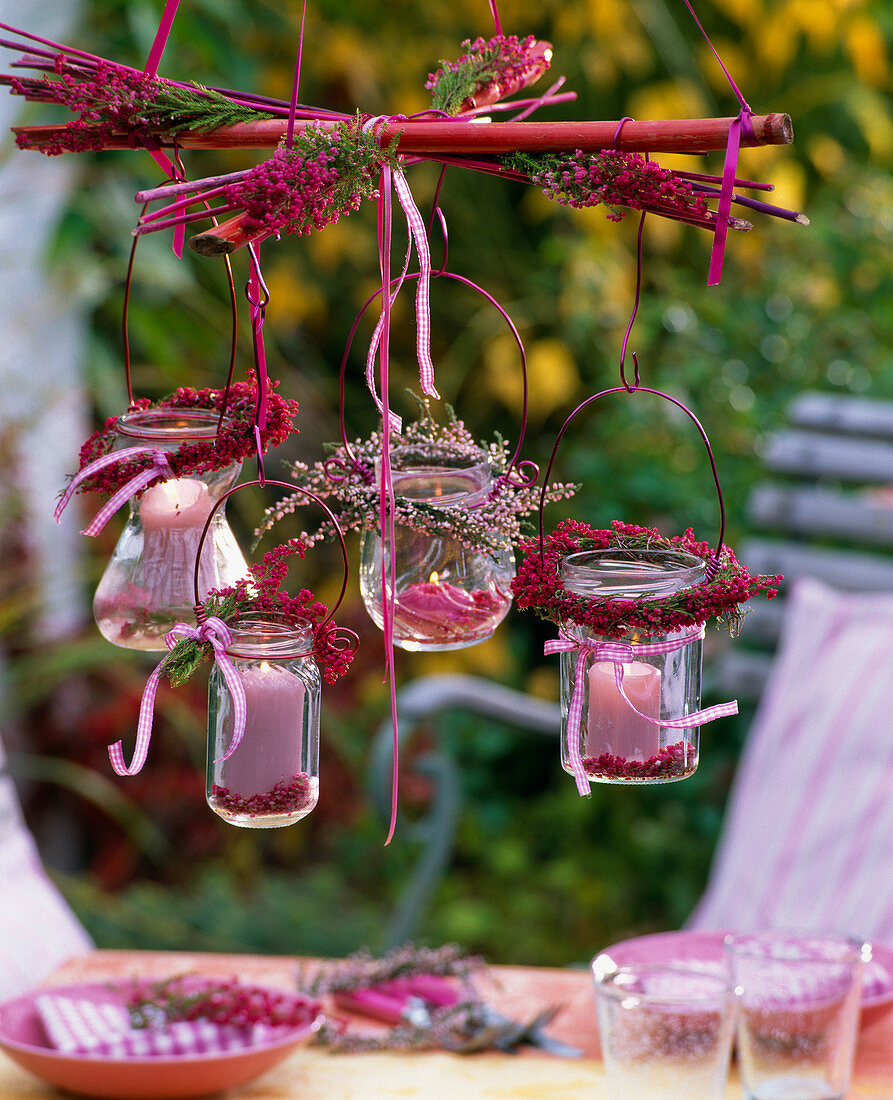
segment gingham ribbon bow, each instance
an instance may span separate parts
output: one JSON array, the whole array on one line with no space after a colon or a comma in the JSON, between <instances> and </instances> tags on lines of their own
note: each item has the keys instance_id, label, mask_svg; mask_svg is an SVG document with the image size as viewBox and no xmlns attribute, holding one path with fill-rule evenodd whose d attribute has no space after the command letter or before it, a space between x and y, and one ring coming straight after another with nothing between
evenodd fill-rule
<instances>
[{"instance_id":1,"label":"gingham ribbon bow","mask_svg":"<svg viewBox=\"0 0 893 1100\"><path fill-rule=\"evenodd\" d=\"M623 687L624 666L641 656L663 655L672 652L704 637L704 626L700 625L674 639L659 642L634 644L616 641L593 641L575 638L560 630L559 638L545 642L544 653L548 655L565 652L576 652L574 689L567 718L569 761L580 796L590 796L589 780L581 759L579 742L584 694L584 677L588 662L607 661L613 664L616 688L628 707L639 717L654 725L683 729L701 725L720 717L736 714L738 710L737 701L723 703L674 719L655 719L640 712L629 699Z\"/></svg>"},{"instance_id":2,"label":"gingham ribbon bow","mask_svg":"<svg viewBox=\"0 0 893 1100\"><path fill-rule=\"evenodd\" d=\"M120 461L147 454L152 456L152 464L137 474L114 494L103 506L87 527L82 530L82 534L93 536L97 535L120 506L158 477L173 479L175 475L164 452L157 447L139 446L113 452L94 461L75 475L60 499L54 512L55 521L60 524L62 513L80 484L95 473Z\"/></svg>"},{"instance_id":3,"label":"gingham ribbon bow","mask_svg":"<svg viewBox=\"0 0 893 1100\"><path fill-rule=\"evenodd\" d=\"M222 673L233 700L234 728L230 744L225 754L214 763L230 758L241 742L246 724L247 704L244 687L226 651L232 640L230 629L220 618L212 616L196 627L180 621L165 636L165 643L170 651L182 639L194 639L212 646L217 664ZM121 776L137 774L143 766L148 754L157 689L167 661L166 655L152 673L143 692L138 722L135 748L131 764L127 766L123 754L123 745L121 741L109 746L109 756L114 771Z\"/></svg>"}]
</instances>

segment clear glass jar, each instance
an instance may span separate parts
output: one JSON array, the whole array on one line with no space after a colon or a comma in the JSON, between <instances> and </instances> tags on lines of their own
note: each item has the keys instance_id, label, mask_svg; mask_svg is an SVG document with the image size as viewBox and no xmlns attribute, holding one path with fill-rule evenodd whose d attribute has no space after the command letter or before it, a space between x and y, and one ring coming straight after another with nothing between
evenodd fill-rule
<instances>
[{"instance_id":1,"label":"clear glass jar","mask_svg":"<svg viewBox=\"0 0 893 1100\"><path fill-rule=\"evenodd\" d=\"M179 620L194 624L194 564L203 527L216 501L236 482L242 464L233 463L221 469L157 483L130 501L130 516L95 592L94 616L101 633L109 641L124 648L149 651L166 651L164 636ZM220 415L210 410L149 409L122 414L118 419L116 449L145 445L166 452L175 452L181 445L215 438ZM210 590L233 585L247 573L247 564L229 525L223 504L216 512L203 547L199 577L200 596Z\"/></svg>"},{"instance_id":2,"label":"clear glass jar","mask_svg":"<svg viewBox=\"0 0 893 1100\"><path fill-rule=\"evenodd\" d=\"M579 698L582 703L580 728L570 729L571 704L577 689L577 651L560 654L561 744L562 768L573 775L572 754L575 750L590 783L656 783L676 781L691 776L698 766L699 726L681 728L662 724L695 714L700 708L702 641L698 631L689 629L657 637L642 638L633 630L621 638L605 638L573 622L561 624L563 633L588 647L619 642L631 646L629 658L619 662L587 652ZM666 596L699 583L704 577L705 561L682 551L609 549L570 554L561 564L559 576L568 592L594 599L623 600ZM675 646L665 653L648 653L649 646ZM624 697L617 685L617 668L621 668Z\"/></svg>"},{"instance_id":3,"label":"clear glass jar","mask_svg":"<svg viewBox=\"0 0 893 1100\"><path fill-rule=\"evenodd\" d=\"M233 698L222 672L216 663L209 679L209 714L206 798L212 810L230 824L248 828L274 828L293 824L308 815L317 804L319 791L318 767L321 676L312 652L314 637L308 621L296 626L263 616L243 616L231 627L232 641L226 651L246 693L246 723L240 743L228 759L223 759L232 742L234 731Z\"/></svg>"},{"instance_id":4,"label":"clear glass jar","mask_svg":"<svg viewBox=\"0 0 893 1100\"><path fill-rule=\"evenodd\" d=\"M473 645L490 638L512 604L509 586L514 575L514 556L510 546L493 553L467 547L461 540L423 533L397 523L394 536L395 586L393 625L394 645L409 651L455 650ZM442 448L397 447L390 458L395 497L430 504L446 509L470 508L484 500L492 488L492 473L484 452L472 457ZM378 531L366 531L361 542L360 587L366 609L377 626L383 628L382 599L382 572L390 578L391 548L382 553L381 537Z\"/></svg>"}]
</instances>

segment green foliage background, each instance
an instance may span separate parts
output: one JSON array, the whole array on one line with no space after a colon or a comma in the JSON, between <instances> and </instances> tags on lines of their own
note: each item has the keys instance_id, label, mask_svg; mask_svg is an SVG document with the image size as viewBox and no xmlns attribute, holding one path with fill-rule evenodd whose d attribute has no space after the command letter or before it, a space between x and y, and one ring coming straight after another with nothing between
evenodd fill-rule
<instances>
[{"instance_id":1,"label":"green foliage background","mask_svg":"<svg viewBox=\"0 0 893 1100\"><path fill-rule=\"evenodd\" d=\"M202 806L204 685L161 696L151 759L141 777L104 785L107 742L132 736L146 665L87 634L73 646L38 648L29 639L28 607L9 596L2 621L16 712L27 748L13 763L31 782L27 813L41 836L63 815L74 850L59 881L100 944L331 953L385 945L395 905L416 872L417 834L432 802L434 783L421 769L432 746L444 745L459 765L462 798L455 852L415 931L427 943L457 939L494 961L568 964L627 934L680 926L703 888L746 718L704 728L702 767L687 783L643 790L598 789L583 801L558 767L556 742L455 715L413 738L402 784L406 822L388 850L371 788L370 743L387 710L379 639L354 599L342 618L364 637L356 669L344 685L326 694L321 805L308 821L278 834L256 835L226 828ZM890 52L893 12L883 0L700 0L696 9L755 112L785 111L794 118L795 145L743 153L740 174L777 183L777 203L809 212L810 229L762 218L750 234L731 236L722 286L706 288L708 235L651 219L646 228L644 295L631 346L639 352L644 382L686 401L704 423L715 446L730 514L729 542L743 536L746 492L760 475L759 450L793 396L807 387L890 396L893 392L890 159L893 148ZM508 308L528 345L532 401L525 456L544 464L562 419L584 396L615 383L620 342L634 293L635 219L614 225L599 211L563 211L532 190L453 170L441 195L449 225L450 269L480 282ZM548 38L556 46L552 73L565 74L578 99L543 118L686 117L735 113L726 82L679 0L504 0L503 30ZM302 404L301 432L283 456L315 459L321 441L337 437L337 370L348 328L378 279L373 205L322 233L264 247L271 297L266 330L272 371ZM367 0L310 0L301 99L348 111L409 114L426 106L425 76L465 38L492 32L485 0L372 3ZM671 406L639 394L602 402L566 436L556 474L584 483L571 513L599 525L618 518L713 534L717 509L700 440ZM81 181L50 257L54 270L94 317L86 374L98 419L125 405L119 335L123 280L136 210L132 194L158 177L147 157L119 152L83 160ZM179 384L220 384L227 361L229 311L221 266L189 256L177 261L166 240L148 239L139 246L131 321L137 392L156 397ZM161 73L288 97L301 8L257 0L183 0ZM498 317L462 289L436 285L433 322L439 388L473 430L517 433L521 386L515 350ZM435 671L473 671L546 696L557 692L557 669L542 657L542 628L514 612L492 643L453 655L399 656L400 680ZM92 0L75 45L136 65L146 57L162 5L154 0ZM395 394L412 381L414 325L406 300L396 308L394 331ZM364 340L358 339L349 394L349 430L368 431L375 412L361 382ZM252 162L245 153L190 156L186 169L197 176ZM337 563L316 554L301 580L330 595ZM421 208L431 204L437 172L423 164L410 175ZM110 533L92 551L87 585L94 584L115 541ZM250 528L266 500L234 500L237 525ZM250 345L242 332L240 369L250 365Z\"/></svg>"}]
</instances>

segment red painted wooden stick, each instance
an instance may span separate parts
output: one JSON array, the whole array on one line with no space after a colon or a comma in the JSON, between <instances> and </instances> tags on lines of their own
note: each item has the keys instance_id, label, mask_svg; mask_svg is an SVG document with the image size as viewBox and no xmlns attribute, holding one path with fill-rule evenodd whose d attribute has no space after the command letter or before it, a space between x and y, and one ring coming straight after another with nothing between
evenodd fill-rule
<instances>
[{"instance_id":1,"label":"red painted wooden stick","mask_svg":"<svg viewBox=\"0 0 893 1100\"><path fill-rule=\"evenodd\" d=\"M592 152L611 147L620 121L564 122L500 122L441 120L430 121L406 120L382 125L381 138L384 147L396 141L401 153L421 156L438 153L494 155L515 152ZM620 150L644 152L702 152L725 148L732 118L627 121L615 143ZM280 143L288 126L286 120L272 119L239 124L210 131L155 135L162 144L178 143L183 149L249 148L276 148ZM781 145L793 142L791 118L785 114L751 115L753 137L741 143L748 145ZM36 149L59 133L56 126L15 127L15 132L25 135ZM124 135L110 138L104 147L110 149L133 148L130 137ZM301 120L295 124L298 132L311 123ZM321 120L312 124L330 128L335 124Z\"/></svg>"}]
</instances>

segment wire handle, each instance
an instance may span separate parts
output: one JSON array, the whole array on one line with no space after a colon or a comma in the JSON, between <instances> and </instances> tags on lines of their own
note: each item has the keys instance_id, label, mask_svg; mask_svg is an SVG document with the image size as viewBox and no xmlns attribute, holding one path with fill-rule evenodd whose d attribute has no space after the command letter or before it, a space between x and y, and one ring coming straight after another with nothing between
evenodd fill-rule
<instances>
[{"instance_id":1,"label":"wire handle","mask_svg":"<svg viewBox=\"0 0 893 1100\"><path fill-rule=\"evenodd\" d=\"M518 461L525 437L528 417L529 390L526 352L519 332L511 317L502 305L482 287L464 276L447 271L443 267L432 273L432 279L446 278L467 286L482 296L495 307L505 321L519 349L522 378L522 401L521 422L517 444L502 480L516 487L527 487L535 483L539 475L539 469L532 461ZM345 383L348 358L358 326L370 305L381 295L382 289L378 288L365 302L356 317L350 330L340 366L339 379L339 422L343 448L354 470L371 483L373 477L354 456L347 437L345 418ZM403 277L396 277L390 281L389 290L401 282L420 278L420 272L412 272ZM332 481L341 477L333 468L343 464L333 459L326 463L326 471ZM514 468L519 474L518 480L509 478Z\"/></svg>"},{"instance_id":2,"label":"wire handle","mask_svg":"<svg viewBox=\"0 0 893 1100\"><path fill-rule=\"evenodd\" d=\"M345 538L340 526L331 510L320 497L305 488L281 481L270 479L262 480L258 479L241 483L224 492L214 504L205 522L197 547L193 578L196 617L200 620L204 612L199 591L199 566L206 537L217 511L227 499L240 490L247 488L277 486L299 493L321 507L332 525L338 539L343 561L343 580L337 599L326 617L317 628L317 634L331 621L343 601L349 576L349 561ZM354 634L344 628L336 628L344 633Z\"/></svg>"},{"instance_id":3,"label":"wire handle","mask_svg":"<svg viewBox=\"0 0 893 1100\"><path fill-rule=\"evenodd\" d=\"M630 393L639 392L653 394L666 400L684 412L694 424L705 446L718 499L720 525L717 545L706 565L705 573L707 580L712 580L719 568L725 528L725 507L715 459L706 431L694 413L679 400L659 390L638 386L631 389L624 384L598 392L585 400L573 410L565 420L556 438L550 457L541 489L538 518L539 549L541 560L544 556L544 512L546 489L560 443L569 425L578 414L590 405L601 398L614 393Z\"/></svg>"}]
</instances>

